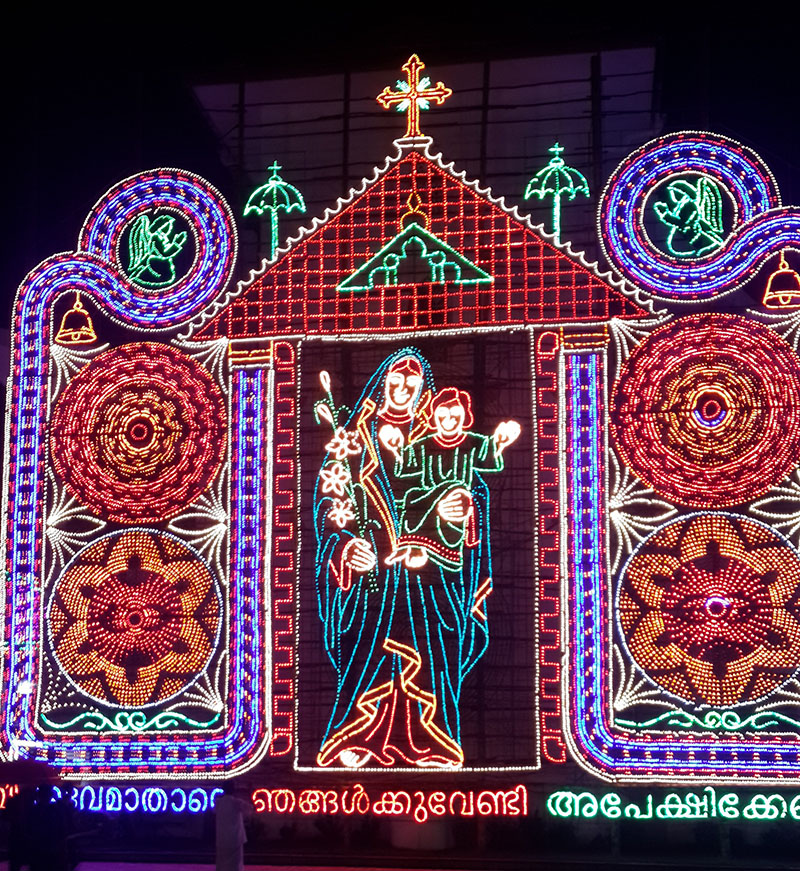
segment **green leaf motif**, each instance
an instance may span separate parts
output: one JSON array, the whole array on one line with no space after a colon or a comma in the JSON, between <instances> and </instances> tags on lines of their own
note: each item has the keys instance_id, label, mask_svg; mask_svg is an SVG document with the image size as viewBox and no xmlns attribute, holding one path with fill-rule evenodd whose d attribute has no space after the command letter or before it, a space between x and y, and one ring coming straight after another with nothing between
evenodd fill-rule
<instances>
[{"instance_id":1,"label":"green leaf motif","mask_svg":"<svg viewBox=\"0 0 800 871\"><path fill-rule=\"evenodd\" d=\"M652 719L640 722L617 719L615 724L625 729L640 730L659 728L694 730L739 732L748 730L762 731L783 725L800 729L800 721L774 711L757 712L744 719L735 710L708 710L700 717L686 711L675 709L666 712Z\"/></svg>"},{"instance_id":2,"label":"green leaf motif","mask_svg":"<svg viewBox=\"0 0 800 871\"><path fill-rule=\"evenodd\" d=\"M61 731L75 728L98 732L138 733L149 731L161 731L180 728L197 729L206 729L214 726L221 716L219 711L209 721L204 722L193 719L181 713L173 711L162 711L149 718L144 711L119 711L111 720L99 711L85 711L66 723L61 724L51 721L45 714L41 714L41 719L48 727Z\"/></svg>"}]
</instances>

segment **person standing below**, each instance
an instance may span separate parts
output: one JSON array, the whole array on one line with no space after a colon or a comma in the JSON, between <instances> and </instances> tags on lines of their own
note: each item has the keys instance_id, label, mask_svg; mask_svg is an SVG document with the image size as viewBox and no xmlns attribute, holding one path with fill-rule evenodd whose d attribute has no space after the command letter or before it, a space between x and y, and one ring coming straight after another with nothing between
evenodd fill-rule
<instances>
[{"instance_id":1,"label":"person standing below","mask_svg":"<svg viewBox=\"0 0 800 871\"><path fill-rule=\"evenodd\" d=\"M35 792L33 788L27 784L22 784L17 793L9 798L6 805L6 815L8 827L8 865L9 871L21 871L24 866L30 866L30 844L31 826L30 822Z\"/></svg>"},{"instance_id":2,"label":"person standing below","mask_svg":"<svg viewBox=\"0 0 800 871\"><path fill-rule=\"evenodd\" d=\"M219 796L215 804L216 822L216 871L243 871L244 866L243 851L244 845L247 841L244 824L243 815L245 804L236 794L236 787L231 781L225 784L223 795Z\"/></svg>"},{"instance_id":3,"label":"person standing below","mask_svg":"<svg viewBox=\"0 0 800 871\"><path fill-rule=\"evenodd\" d=\"M51 784L43 784L37 788L30 817L29 845L30 849L30 871L69 871L70 865L67 845L68 827L68 804Z\"/></svg>"}]
</instances>

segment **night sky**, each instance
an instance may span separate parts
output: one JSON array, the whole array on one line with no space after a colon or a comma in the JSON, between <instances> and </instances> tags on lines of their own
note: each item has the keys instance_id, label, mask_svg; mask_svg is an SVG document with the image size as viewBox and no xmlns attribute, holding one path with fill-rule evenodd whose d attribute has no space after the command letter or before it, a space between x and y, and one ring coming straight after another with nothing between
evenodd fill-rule
<instances>
[{"instance_id":1,"label":"night sky","mask_svg":"<svg viewBox=\"0 0 800 871\"><path fill-rule=\"evenodd\" d=\"M74 248L82 221L98 197L111 185L134 172L157 166L178 166L201 174L234 200L233 181L218 159L213 136L191 95L191 85L242 77L265 78L398 66L415 50L433 68L446 63L647 45L658 47L656 107L665 115L665 132L683 129L708 129L740 140L760 153L776 175L785 203L800 202L800 179L795 142L800 127L796 119L798 49L791 44L790 21L758 24L716 20L713 9L654 7L647 19L603 6L589 13L563 7L549 13L535 10L488 20L485 8L462 6L457 21L419 6L399 16L399 25L386 11L376 20L357 12L293 13L248 9L224 19L179 19L170 9L139 11L133 6L119 7L120 26L85 12L86 21L33 21L42 12L31 9L29 25L7 30L1 60L5 93L3 231L0 240L0 322L6 325L15 289L29 270L48 255Z\"/></svg>"}]
</instances>

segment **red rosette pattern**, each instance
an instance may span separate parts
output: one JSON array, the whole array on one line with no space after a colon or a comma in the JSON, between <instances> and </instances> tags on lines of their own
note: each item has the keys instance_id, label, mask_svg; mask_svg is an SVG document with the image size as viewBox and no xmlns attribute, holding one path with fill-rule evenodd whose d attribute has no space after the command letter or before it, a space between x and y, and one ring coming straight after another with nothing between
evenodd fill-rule
<instances>
[{"instance_id":1,"label":"red rosette pattern","mask_svg":"<svg viewBox=\"0 0 800 871\"><path fill-rule=\"evenodd\" d=\"M50 445L55 471L71 493L98 515L119 523L157 522L172 517L203 493L217 473L224 455L226 424L225 404L220 390L205 369L190 357L167 345L143 342L120 346L99 355L74 377L57 401L50 426Z\"/></svg>"},{"instance_id":2,"label":"red rosette pattern","mask_svg":"<svg viewBox=\"0 0 800 871\"><path fill-rule=\"evenodd\" d=\"M800 557L784 538L765 525L741 516L712 513L686 516L665 525L650 536L634 554L622 574L618 604L620 624L631 656L649 677L667 691L696 704L730 706L753 701L763 697L790 678L800 668Z\"/></svg>"},{"instance_id":3,"label":"red rosette pattern","mask_svg":"<svg viewBox=\"0 0 800 871\"><path fill-rule=\"evenodd\" d=\"M79 689L102 703L126 707L139 707L168 699L193 681L204 669L217 644L221 619L221 604L215 580L199 556L172 536L154 531L132 530L104 537L79 553L58 580L49 605L48 626L53 652L62 670Z\"/></svg>"},{"instance_id":4,"label":"red rosette pattern","mask_svg":"<svg viewBox=\"0 0 800 871\"><path fill-rule=\"evenodd\" d=\"M674 502L691 507L722 508L747 502L763 494L792 470L800 457L800 360L788 344L771 330L737 315L704 314L677 319L653 333L633 350L613 388L611 402L611 429L621 458L644 483Z\"/></svg>"}]
</instances>

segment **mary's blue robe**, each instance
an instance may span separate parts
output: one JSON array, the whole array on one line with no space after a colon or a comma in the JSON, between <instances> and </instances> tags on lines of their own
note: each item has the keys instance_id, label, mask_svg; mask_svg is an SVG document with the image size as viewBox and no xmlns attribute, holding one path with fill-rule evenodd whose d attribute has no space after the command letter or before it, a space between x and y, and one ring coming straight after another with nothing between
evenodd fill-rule
<instances>
[{"instance_id":1,"label":"mary's blue robe","mask_svg":"<svg viewBox=\"0 0 800 871\"><path fill-rule=\"evenodd\" d=\"M355 498L360 501L361 530L353 520L342 529L330 518L335 496L323 492L322 478L318 478L314 504L316 535L316 578L319 613L324 629L324 646L335 671L336 689L332 712L317 759L319 765L454 767L464 764L460 724L460 700L463 681L488 646L485 600L491 590L491 565L488 530L489 492L479 475L475 475L471 489L474 517L474 543L465 548L462 568L451 571L430 561L420 569L409 569L401 562L385 564L403 532L403 503L412 480L395 476L395 456L380 444L377 432L385 422L399 423L382 415L386 375L394 363L412 356L422 367L424 384L414 408L414 417L399 425L407 444L428 431L420 413L434 388L429 366L418 350L405 348L390 356L370 379L344 429L360 433L361 454L349 457ZM362 574L350 571L341 559L345 547L356 535L369 541L377 556L377 568ZM327 456L322 468L331 465Z\"/></svg>"}]
</instances>

